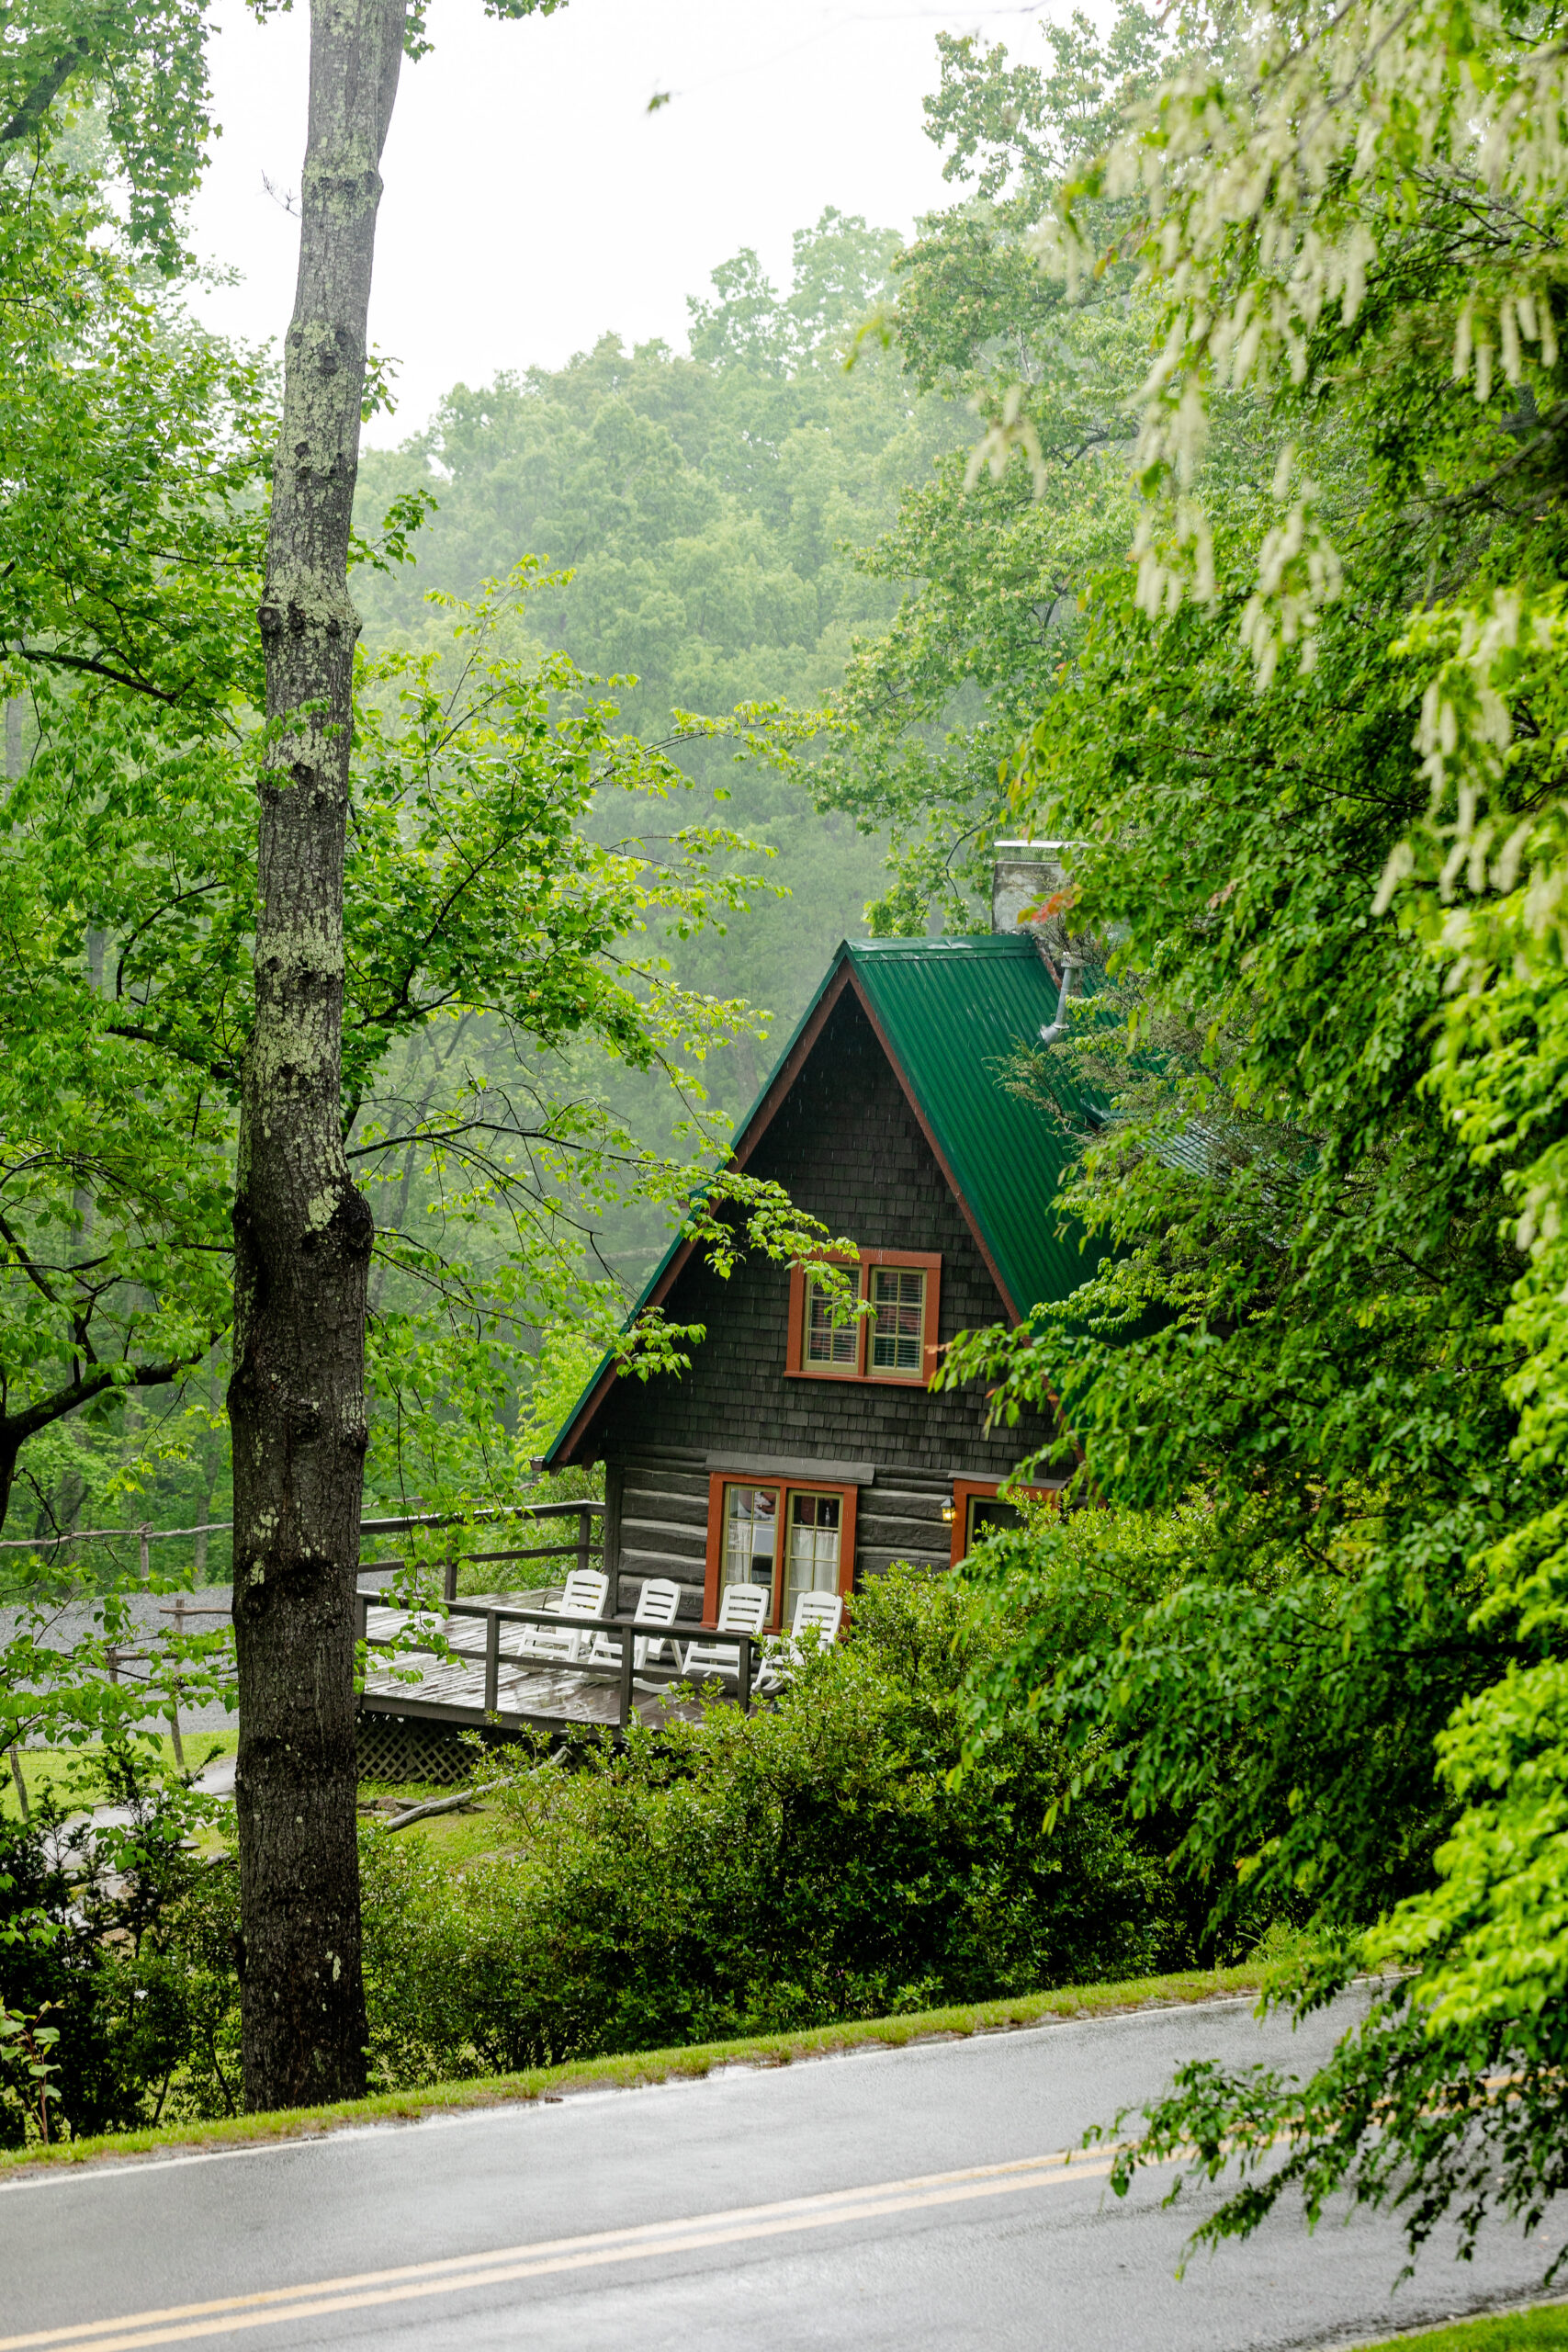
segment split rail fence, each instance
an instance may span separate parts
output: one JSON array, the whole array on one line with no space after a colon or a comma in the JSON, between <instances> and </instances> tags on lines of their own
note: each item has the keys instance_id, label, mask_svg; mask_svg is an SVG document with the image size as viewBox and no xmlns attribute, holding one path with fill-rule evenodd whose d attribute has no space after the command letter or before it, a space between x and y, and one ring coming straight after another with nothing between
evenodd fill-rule
<instances>
[{"instance_id":1,"label":"split rail fence","mask_svg":"<svg viewBox=\"0 0 1568 2352\"><path fill-rule=\"evenodd\" d=\"M604 1510L603 1503L586 1499L554 1503L486 1506L464 1518L433 1513L376 1518L361 1521L361 1539L426 1530L438 1530L518 1517L552 1522L570 1516L579 1522L572 1541L543 1545L534 1550L468 1555L479 1562L576 1555L577 1564L587 1567L595 1550L603 1551L602 1534L596 1539L593 1521ZM211 1521L186 1528L157 1529L148 1522L128 1529L83 1529L26 1538L0 1539L0 1551L28 1552L43 1558L58 1555L75 1544L136 1545L141 1582L151 1583L152 1544L231 1532L233 1521ZM454 1548L446 1554L446 1598L454 1599L460 1555ZM402 1558L361 1561L359 1574L404 1565Z\"/></svg>"}]
</instances>

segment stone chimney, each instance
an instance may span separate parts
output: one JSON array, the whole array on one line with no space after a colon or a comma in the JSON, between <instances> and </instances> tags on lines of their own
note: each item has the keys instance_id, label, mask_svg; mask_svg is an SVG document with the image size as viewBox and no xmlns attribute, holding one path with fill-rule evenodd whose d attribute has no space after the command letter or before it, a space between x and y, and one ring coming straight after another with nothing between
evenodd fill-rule
<instances>
[{"instance_id":1,"label":"stone chimney","mask_svg":"<svg viewBox=\"0 0 1568 2352\"><path fill-rule=\"evenodd\" d=\"M1017 935L1021 927L1047 949L1065 941L1067 927L1060 915L1049 916L1034 911L1068 884L1067 864L1075 843L1057 840L998 840L993 848L991 928L994 934Z\"/></svg>"}]
</instances>

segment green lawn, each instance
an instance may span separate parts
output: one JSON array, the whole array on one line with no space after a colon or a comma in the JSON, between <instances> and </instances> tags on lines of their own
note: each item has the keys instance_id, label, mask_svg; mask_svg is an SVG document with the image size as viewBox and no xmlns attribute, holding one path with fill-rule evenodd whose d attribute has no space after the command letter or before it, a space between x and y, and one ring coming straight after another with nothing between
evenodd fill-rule
<instances>
[{"instance_id":1,"label":"green lawn","mask_svg":"<svg viewBox=\"0 0 1568 2352\"><path fill-rule=\"evenodd\" d=\"M36 1804L50 1785L68 1811L77 1811L102 1801L106 1793L101 1776L102 1748L96 1743L78 1749L23 1748L19 1753L29 1804ZM193 1732L184 1736L186 1770L195 1770L215 1756L235 1752L238 1737L237 1729L213 1732ZM0 1818L17 1818L18 1801L9 1756L0 1758ZM160 1743L165 1762L172 1767L175 1761L172 1739L165 1734Z\"/></svg>"},{"instance_id":2,"label":"green lawn","mask_svg":"<svg viewBox=\"0 0 1568 2352\"><path fill-rule=\"evenodd\" d=\"M436 1815L396 1834L400 1838L416 1838L427 1842L443 1866L461 1871L479 1860L495 1858L508 1849L509 1837L498 1834L503 1826L492 1799L479 1798L468 1808ZM395 1796L401 1805L411 1808L427 1801L457 1793L448 1787L439 1784L362 1782L359 1795L366 1800Z\"/></svg>"},{"instance_id":3,"label":"green lawn","mask_svg":"<svg viewBox=\"0 0 1568 2352\"><path fill-rule=\"evenodd\" d=\"M1416 2335L1382 2340L1377 2344L1358 2347L1358 2352L1395 2352L1395 2347L1417 2347L1417 2352L1544 2352L1544 2347L1568 2346L1568 2301L1542 2305L1532 2310L1461 2322Z\"/></svg>"},{"instance_id":4,"label":"green lawn","mask_svg":"<svg viewBox=\"0 0 1568 2352\"><path fill-rule=\"evenodd\" d=\"M106 1793L101 1777L101 1748L95 1744L77 1750L39 1748L21 1752L29 1804L36 1806L51 1786L68 1814L102 1801ZM480 1797L471 1809L437 1815L397 1834L428 1840L444 1864L459 1869L505 1850L508 1839L497 1834L502 1825L491 1802ZM405 1808L455 1792L444 1784L366 1782L359 1792L364 1800L395 1796ZM234 1753L238 1732L231 1732L194 1734L185 1739L186 1769L196 1769L215 1756ZM7 1758L0 1758L0 1818L17 1818L17 1792ZM172 1742L166 1736L161 1742L165 1764L175 1764Z\"/></svg>"},{"instance_id":5,"label":"green lawn","mask_svg":"<svg viewBox=\"0 0 1568 2352\"><path fill-rule=\"evenodd\" d=\"M102 1750L96 1743L78 1750L39 1748L21 1752L29 1804L36 1807L51 1786L67 1813L77 1813L106 1797L101 1772ZM428 1840L443 1864L459 1869L505 1850L508 1840L496 1833L502 1826L491 1802L479 1798L472 1809L438 1815L397 1834ZM446 1784L366 1782L360 1788L362 1799L395 1796L402 1806L412 1807L429 1799L454 1793ZM237 1731L193 1734L185 1739L186 1769L196 1769L216 1756L235 1752ZM16 1819L19 1808L7 1757L0 1759L0 1819ZM161 1742L165 1764L175 1764L172 1743L166 1736Z\"/></svg>"}]
</instances>

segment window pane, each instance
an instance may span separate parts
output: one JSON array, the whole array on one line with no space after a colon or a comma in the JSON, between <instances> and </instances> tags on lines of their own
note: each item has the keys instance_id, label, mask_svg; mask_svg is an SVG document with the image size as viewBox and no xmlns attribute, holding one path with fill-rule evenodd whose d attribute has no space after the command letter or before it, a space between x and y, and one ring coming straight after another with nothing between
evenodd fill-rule
<instances>
[{"instance_id":1,"label":"window pane","mask_svg":"<svg viewBox=\"0 0 1568 2352\"><path fill-rule=\"evenodd\" d=\"M776 1552L777 1491L770 1487L731 1485L725 1488L725 1521L722 1581L724 1585L753 1583L765 1587L772 1595Z\"/></svg>"},{"instance_id":2,"label":"window pane","mask_svg":"<svg viewBox=\"0 0 1568 2352\"><path fill-rule=\"evenodd\" d=\"M875 1310L872 1327L871 1363L873 1370L919 1374L923 1368L923 1336L926 1275L923 1271L894 1268L874 1268L872 1272L872 1296Z\"/></svg>"},{"instance_id":3,"label":"window pane","mask_svg":"<svg viewBox=\"0 0 1568 2352\"><path fill-rule=\"evenodd\" d=\"M835 1325L830 1318L829 1302L815 1278L808 1278L807 1292L807 1317L805 1341L805 1363L854 1370L858 1361L858 1324L852 1321Z\"/></svg>"},{"instance_id":4,"label":"window pane","mask_svg":"<svg viewBox=\"0 0 1568 2352\"><path fill-rule=\"evenodd\" d=\"M795 1603L800 1594L815 1590L835 1592L839 1589L841 1498L836 1495L795 1494L788 1498L788 1537L785 1600L783 1621L786 1630L793 1622Z\"/></svg>"},{"instance_id":5,"label":"window pane","mask_svg":"<svg viewBox=\"0 0 1568 2352\"><path fill-rule=\"evenodd\" d=\"M998 1530L1019 1528L1022 1523L1021 1512L1016 1506L992 1498L972 1497L969 1505L969 1522L967 1532L967 1546L971 1547L987 1533Z\"/></svg>"}]
</instances>

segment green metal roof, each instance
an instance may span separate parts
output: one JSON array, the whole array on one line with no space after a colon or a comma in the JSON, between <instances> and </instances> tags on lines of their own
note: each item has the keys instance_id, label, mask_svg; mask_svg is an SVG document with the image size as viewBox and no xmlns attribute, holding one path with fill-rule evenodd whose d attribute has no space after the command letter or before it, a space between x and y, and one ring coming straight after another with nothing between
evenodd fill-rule
<instances>
[{"instance_id":1,"label":"green metal roof","mask_svg":"<svg viewBox=\"0 0 1568 2352\"><path fill-rule=\"evenodd\" d=\"M1044 1110L1002 1089L996 1066L1055 1018L1059 992L1031 937L1006 934L949 940L845 943L856 978L975 1224L980 1230L1014 1312L1025 1317L1036 1304L1064 1298L1089 1276L1097 1256L1083 1252L1076 1227L1060 1235L1052 1200L1068 1160L1066 1139Z\"/></svg>"},{"instance_id":2,"label":"green metal roof","mask_svg":"<svg viewBox=\"0 0 1568 2352\"><path fill-rule=\"evenodd\" d=\"M1055 1019L1060 994L1031 936L1004 934L934 940L842 942L737 1133L737 1148L846 959L993 1261L1013 1312L1026 1317L1034 1306L1064 1298L1088 1278L1101 1251L1081 1250L1078 1227L1063 1223L1051 1204L1068 1161L1066 1139L1043 1108L1017 1098L998 1084L996 1066ZM553 1468L614 1363L606 1354L541 1462ZM629 1325L649 1302L684 1243L674 1237L627 1318Z\"/></svg>"}]
</instances>

